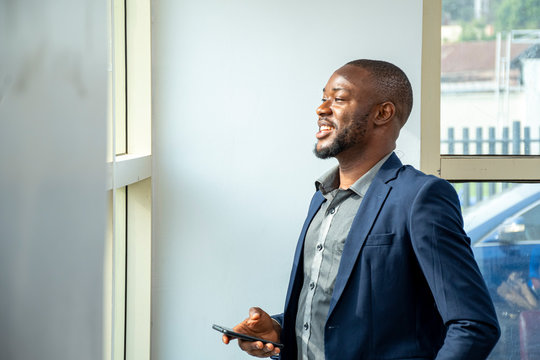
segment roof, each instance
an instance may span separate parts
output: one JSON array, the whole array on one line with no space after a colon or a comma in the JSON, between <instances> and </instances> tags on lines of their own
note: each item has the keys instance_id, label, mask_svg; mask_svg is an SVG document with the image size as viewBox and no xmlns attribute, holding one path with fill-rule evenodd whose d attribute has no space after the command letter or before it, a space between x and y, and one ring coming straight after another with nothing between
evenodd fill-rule
<instances>
[{"instance_id":1,"label":"roof","mask_svg":"<svg viewBox=\"0 0 540 360\"><path fill-rule=\"evenodd\" d=\"M496 45L496 41L475 41L471 42L463 42L443 44L441 51L441 69L442 73L454 73L476 71L493 71L495 65ZM512 43L510 55L511 59L518 57L524 51L531 46L531 44L519 43ZM505 47L503 42L501 52L504 56Z\"/></svg>"},{"instance_id":2,"label":"roof","mask_svg":"<svg viewBox=\"0 0 540 360\"><path fill-rule=\"evenodd\" d=\"M441 82L452 83L485 82L493 82L495 78L496 58L496 41L474 41L468 42L447 43L442 45L441 52ZM529 43L512 43L510 53L511 67L509 80L511 85L517 85L520 80L521 65L519 59L523 58L538 57L538 45L534 45ZM506 54L506 44L504 41L501 46L501 57L504 58Z\"/></svg>"}]
</instances>

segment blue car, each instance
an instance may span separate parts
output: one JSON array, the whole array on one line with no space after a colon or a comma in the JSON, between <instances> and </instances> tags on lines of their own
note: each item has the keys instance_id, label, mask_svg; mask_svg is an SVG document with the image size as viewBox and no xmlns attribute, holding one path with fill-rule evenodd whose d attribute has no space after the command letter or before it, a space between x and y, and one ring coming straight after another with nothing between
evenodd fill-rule
<instances>
[{"instance_id":1,"label":"blue car","mask_svg":"<svg viewBox=\"0 0 540 360\"><path fill-rule=\"evenodd\" d=\"M538 278L538 262L535 258L540 250L540 186L536 184L524 184L516 186L485 201L470 209L464 213L465 230L471 239L474 254L486 282L490 288L497 287L513 272L518 272L525 277L532 289L533 285L531 278ZM531 258L534 252L535 257Z\"/></svg>"},{"instance_id":2,"label":"blue car","mask_svg":"<svg viewBox=\"0 0 540 360\"><path fill-rule=\"evenodd\" d=\"M524 333L526 329L520 329L520 322L525 322L524 317L537 316L540 305L540 184L519 184L465 211L464 216L465 229L471 239L473 253L485 280L496 307L502 332L501 339L489 359L497 360L528 359L540 359L540 323L536 319L533 325L538 334L534 333L533 347L526 345L526 336L533 332Z\"/></svg>"}]
</instances>

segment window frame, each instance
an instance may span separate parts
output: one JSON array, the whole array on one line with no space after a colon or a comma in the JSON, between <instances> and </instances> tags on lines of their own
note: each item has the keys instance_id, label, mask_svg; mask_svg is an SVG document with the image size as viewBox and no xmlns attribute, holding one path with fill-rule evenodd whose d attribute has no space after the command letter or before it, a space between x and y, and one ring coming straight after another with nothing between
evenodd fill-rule
<instances>
[{"instance_id":1,"label":"window frame","mask_svg":"<svg viewBox=\"0 0 540 360\"><path fill-rule=\"evenodd\" d=\"M110 0L110 50L109 133L107 157L108 174L107 189L109 196L108 230L105 254L104 281L104 337L103 356L105 360L150 360L151 326L152 211L152 116L151 99L151 8L149 0Z\"/></svg>"},{"instance_id":2,"label":"window frame","mask_svg":"<svg viewBox=\"0 0 540 360\"><path fill-rule=\"evenodd\" d=\"M441 38L441 24L442 0L435 0L431 1L423 1L422 48L421 95L421 105L420 168L423 172L435 175L450 181L461 182L472 181L517 182L540 182L540 155L442 155L440 149L440 110Z\"/></svg>"}]
</instances>

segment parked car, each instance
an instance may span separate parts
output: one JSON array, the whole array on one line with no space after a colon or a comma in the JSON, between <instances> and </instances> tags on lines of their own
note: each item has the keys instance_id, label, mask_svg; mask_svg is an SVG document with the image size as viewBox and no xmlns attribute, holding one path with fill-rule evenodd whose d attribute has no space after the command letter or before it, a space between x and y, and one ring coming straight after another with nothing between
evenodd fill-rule
<instances>
[{"instance_id":1,"label":"parked car","mask_svg":"<svg viewBox=\"0 0 540 360\"><path fill-rule=\"evenodd\" d=\"M467 210L464 215L465 230L471 239L473 250L475 257L487 283L489 288L498 287L513 272L517 272L524 276L532 288L532 283L530 279L532 275L538 276L538 269L531 269L531 255L536 248L540 248L540 185L534 184L520 184L489 199Z\"/></svg>"},{"instance_id":2,"label":"parked car","mask_svg":"<svg viewBox=\"0 0 540 360\"><path fill-rule=\"evenodd\" d=\"M523 333L519 324L532 315L538 315L540 304L540 184L518 184L464 211L465 229L471 239L473 253L488 287L496 308L502 332L501 339L489 359L495 360L531 359L538 355L540 341L534 341L535 348L529 350L520 343L520 335L523 339ZM540 330L540 324L535 320L535 331ZM540 333L533 338L540 339Z\"/></svg>"}]
</instances>

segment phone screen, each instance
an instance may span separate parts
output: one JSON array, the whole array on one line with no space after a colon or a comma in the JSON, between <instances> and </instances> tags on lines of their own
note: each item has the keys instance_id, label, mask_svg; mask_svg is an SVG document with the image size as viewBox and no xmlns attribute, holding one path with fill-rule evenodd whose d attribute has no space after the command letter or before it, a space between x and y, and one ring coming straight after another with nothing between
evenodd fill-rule
<instances>
[{"instance_id":1,"label":"phone screen","mask_svg":"<svg viewBox=\"0 0 540 360\"><path fill-rule=\"evenodd\" d=\"M213 324L212 328L228 336L248 341L260 341L264 344L265 343L269 343L279 348L283 348L284 346L283 344L270 341L245 334L236 332L233 330L229 328Z\"/></svg>"}]
</instances>

